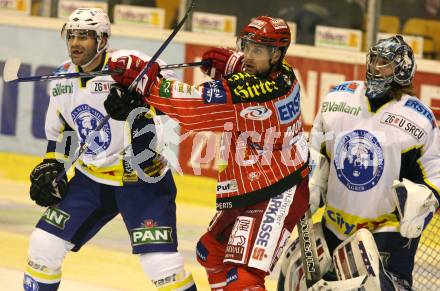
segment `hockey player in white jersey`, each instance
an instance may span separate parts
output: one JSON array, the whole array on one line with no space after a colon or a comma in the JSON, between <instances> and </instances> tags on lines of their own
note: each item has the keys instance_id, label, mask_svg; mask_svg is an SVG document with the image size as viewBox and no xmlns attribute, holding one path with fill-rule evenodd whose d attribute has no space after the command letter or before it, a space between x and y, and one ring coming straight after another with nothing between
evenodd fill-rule
<instances>
[{"instance_id":1,"label":"hockey player in white jersey","mask_svg":"<svg viewBox=\"0 0 440 291\"><path fill-rule=\"evenodd\" d=\"M378 42L368 51L366 67L366 82L360 81L345 82L332 88L325 97L313 125L310 140L314 169L309 183L312 209L317 209L320 203L324 205L324 213L322 221L324 243L335 261L333 270L323 277L328 280L338 280L336 290L346 290L348 280L363 275L374 282L366 290L411 290L413 282L412 274L415 256L421 234L439 207L440 179L440 135L432 109L414 96L412 80L416 70L416 66L412 50L399 34ZM293 245L284 260L279 290L293 290L289 286L301 283L301 275L292 280L292 273L298 274L298 265L291 264ZM359 239L359 229L366 229L371 232L377 247L361 248L361 244L351 244L352 241L366 241L364 232ZM370 267L375 257L380 254L379 274ZM363 257L366 264L355 263L355 258ZM326 270L333 269L327 266Z\"/></svg>"},{"instance_id":2,"label":"hockey player in white jersey","mask_svg":"<svg viewBox=\"0 0 440 291\"><path fill-rule=\"evenodd\" d=\"M52 182L63 169L66 157L79 142L83 143L107 114L103 104L110 90L116 90L112 76L100 76L91 78L53 80L50 85L50 100L46 118L47 153L43 161L31 173L30 197L40 206L48 207L39 221L30 238L27 264L23 282L25 290L57 290L61 280L61 268L65 255L70 251L77 251L107 223L118 214L122 215L131 239L133 253L139 255L141 265L158 290L196 290L191 274L185 271L181 254L177 251L176 210L175 200L176 188L171 173L156 148L150 148L153 156L139 165L146 176L162 178L153 183L141 179L124 158L128 144L132 144L132 154L137 155L149 145L155 146L155 133L150 131L140 136L133 134L146 126L155 124L155 110L151 107L149 113L139 115L130 128L127 123L112 119L106 122L76 165L75 175L69 182L65 176L55 187ZM56 72L88 72L106 69L108 59L134 55L146 61L151 58L137 51L129 50L108 51L108 42L111 32L108 16L100 8L80 8L72 13L62 30L71 60L61 65ZM176 78L171 71L161 71L168 78Z\"/></svg>"}]
</instances>

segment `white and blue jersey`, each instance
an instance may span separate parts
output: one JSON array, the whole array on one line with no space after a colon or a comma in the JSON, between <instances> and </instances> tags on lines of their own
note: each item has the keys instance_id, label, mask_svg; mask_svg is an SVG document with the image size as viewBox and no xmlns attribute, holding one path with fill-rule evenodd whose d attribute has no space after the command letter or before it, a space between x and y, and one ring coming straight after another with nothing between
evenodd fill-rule
<instances>
[{"instance_id":1,"label":"white and blue jersey","mask_svg":"<svg viewBox=\"0 0 440 291\"><path fill-rule=\"evenodd\" d=\"M65 159L66 151L65 135L68 131L81 142L85 141L107 114L104 106L104 102L114 81L111 76L99 76L92 78L64 79L51 81L49 88L50 101L46 117L45 131L48 142L46 158ZM122 185L128 180L132 182L134 174L123 160L124 150L130 142L134 148L149 146L151 137L143 136L133 141L133 127L141 128L150 123L154 123L154 118L150 116L144 116L142 121L136 120L137 124L130 127L126 122L110 119L97 134L90 146L80 158L76 165L76 169L95 181L101 183L118 186ZM117 57L127 55L135 55L145 60L149 60L149 57L137 51L129 50L118 50L105 54L105 58L99 69L107 69L107 60L111 57ZM56 72L61 73L72 73L80 71L78 67L69 61L61 65ZM175 79L175 73L165 70L160 73L167 78ZM71 145L75 146L79 143L73 141ZM149 165L142 165L143 170ZM159 64L165 64L161 60ZM151 112L155 112L153 107Z\"/></svg>"},{"instance_id":2,"label":"white and blue jersey","mask_svg":"<svg viewBox=\"0 0 440 291\"><path fill-rule=\"evenodd\" d=\"M408 286L412 285L412 274L419 238L413 239L409 242L407 238L400 236L399 223L395 202L392 198L392 185L394 180L405 178L415 183L427 185L439 200L440 184L440 136L432 110L418 99L405 94L399 99L385 98L381 100L369 100L365 95L366 88L363 81L344 82L332 88L325 97L313 125L311 136L311 146L327 157L330 167L323 220L325 238L331 252L345 239L361 228L367 228L372 232L386 271L392 273Z\"/></svg>"},{"instance_id":3,"label":"white and blue jersey","mask_svg":"<svg viewBox=\"0 0 440 291\"><path fill-rule=\"evenodd\" d=\"M361 228L367 228L374 233L379 232L399 232L399 225L392 196L392 184L394 180L405 178L417 183L428 185L439 199L440 185L440 135L431 109L415 97L404 95L398 100L393 99L377 108L373 108L365 95L365 83L360 81L344 82L332 88L325 97L313 125L311 136L311 146L326 156L330 163L330 168L324 218L327 226L339 239L343 240Z\"/></svg>"},{"instance_id":4,"label":"white and blue jersey","mask_svg":"<svg viewBox=\"0 0 440 291\"><path fill-rule=\"evenodd\" d=\"M106 123L76 165L76 173L68 183L66 195L58 205L48 208L36 226L73 244L73 251L77 251L109 221L117 215L121 214L130 236L134 253L160 252L177 252L176 208L175 201L176 189L170 169L165 171L165 164L158 154L139 164L144 173L156 178L153 183L143 183L123 158L127 144L132 144L131 151L135 155L150 147L156 133L150 131L135 138L133 133L141 131L145 127L154 124L155 111L153 108L149 113L138 116L132 124L111 119ZM64 79L51 82L49 107L46 118L46 131L48 142L46 158L65 159L69 145L76 146L75 138L82 142L92 133L107 113L104 107L104 102L114 81L109 75L85 79ZM109 56L137 55L148 61L148 57L136 51L121 50L111 53L107 53L103 62L98 69L106 69ZM58 72L69 73L78 71L78 67L68 61L59 68ZM173 73L165 71L160 73L169 77L174 77ZM69 131L73 136L67 143L65 137Z\"/></svg>"}]
</instances>

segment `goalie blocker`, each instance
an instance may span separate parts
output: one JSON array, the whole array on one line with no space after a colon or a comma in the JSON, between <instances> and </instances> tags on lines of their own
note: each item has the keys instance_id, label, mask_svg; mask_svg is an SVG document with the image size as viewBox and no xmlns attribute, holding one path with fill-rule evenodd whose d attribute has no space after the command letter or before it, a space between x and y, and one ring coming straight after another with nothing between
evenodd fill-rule
<instances>
[{"instance_id":1,"label":"goalie blocker","mask_svg":"<svg viewBox=\"0 0 440 291\"><path fill-rule=\"evenodd\" d=\"M284 253L278 283L277 291L310 290L308 291L321 290L351 290L362 288L361 290L411 290L409 285L384 269L374 237L368 230L364 229L359 230L340 244L333 252L333 261L330 255L329 248L326 243L321 223L315 223L314 227L317 249L321 271L324 276L319 281L309 288L306 287L306 283L301 255L300 243L298 238L288 247Z\"/></svg>"}]
</instances>

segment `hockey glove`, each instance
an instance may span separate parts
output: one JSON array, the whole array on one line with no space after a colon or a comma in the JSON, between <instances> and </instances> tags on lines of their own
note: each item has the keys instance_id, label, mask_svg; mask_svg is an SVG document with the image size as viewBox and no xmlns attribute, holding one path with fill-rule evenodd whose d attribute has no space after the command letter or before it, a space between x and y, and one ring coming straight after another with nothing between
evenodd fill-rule
<instances>
[{"instance_id":1,"label":"hockey glove","mask_svg":"<svg viewBox=\"0 0 440 291\"><path fill-rule=\"evenodd\" d=\"M67 187L67 177L65 174L63 177L54 187L53 182L62 170L63 172L64 164L54 159L45 159L33 169L30 176L31 184L30 191L30 195L31 199L35 201L39 205L44 207L51 206L59 203L64 197L66 193Z\"/></svg>"},{"instance_id":2,"label":"hockey glove","mask_svg":"<svg viewBox=\"0 0 440 291\"><path fill-rule=\"evenodd\" d=\"M226 76L233 73L239 72L243 70L243 55L231 49L219 48L215 48L207 51L203 54L202 59L202 64L201 69L204 74L208 75L215 80L221 80Z\"/></svg>"},{"instance_id":3,"label":"hockey glove","mask_svg":"<svg viewBox=\"0 0 440 291\"><path fill-rule=\"evenodd\" d=\"M438 202L433 192L425 185L414 183L404 178L403 181L395 180L392 187L393 196L400 218L400 232L403 237L410 238L414 238L419 237L424 229L432 218L438 206Z\"/></svg>"},{"instance_id":4,"label":"hockey glove","mask_svg":"<svg viewBox=\"0 0 440 291\"><path fill-rule=\"evenodd\" d=\"M131 54L130 56L124 56L117 58L111 58L108 63L109 70L114 71L120 72L121 73L112 75L112 78L118 83L126 87L129 87L139 74L144 67L148 65L148 62L144 61L140 58ZM154 61L150 66L149 70L147 72L142 78L137 85L135 89L138 93L144 96L148 96L152 87L156 82L158 76L160 72L160 67L158 63Z\"/></svg>"},{"instance_id":5,"label":"hockey glove","mask_svg":"<svg viewBox=\"0 0 440 291\"><path fill-rule=\"evenodd\" d=\"M142 100L143 96L140 95L135 92L131 93L125 88L122 86L117 84L113 84L110 89L110 93L109 94L104 102L104 106L107 112L113 119L121 121L125 121L133 109L144 106L144 102Z\"/></svg>"}]
</instances>

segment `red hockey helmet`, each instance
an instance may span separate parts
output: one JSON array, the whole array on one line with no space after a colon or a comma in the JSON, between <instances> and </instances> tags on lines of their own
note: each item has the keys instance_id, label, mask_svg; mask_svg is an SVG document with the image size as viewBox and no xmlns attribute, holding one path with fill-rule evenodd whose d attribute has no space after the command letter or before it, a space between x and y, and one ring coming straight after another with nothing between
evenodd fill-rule
<instances>
[{"instance_id":1,"label":"red hockey helmet","mask_svg":"<svg viewBox=\"0 0 440 291\"><path fill-rule=\"evenodd\" d=\"M248 25L244 27L240 34L239 39L245 40L273 47L280 48L285 48L282 50L286 51L290 44L291 40L291 35L290 30L285 20L278 18L274 18L267 16L259 16L251 21Z\"/></svg>"}]
</instances>

